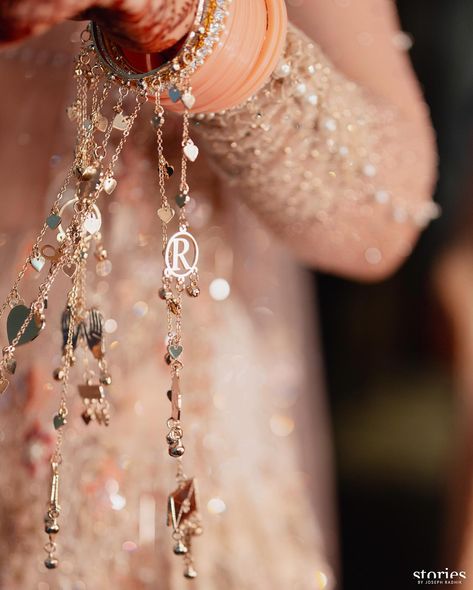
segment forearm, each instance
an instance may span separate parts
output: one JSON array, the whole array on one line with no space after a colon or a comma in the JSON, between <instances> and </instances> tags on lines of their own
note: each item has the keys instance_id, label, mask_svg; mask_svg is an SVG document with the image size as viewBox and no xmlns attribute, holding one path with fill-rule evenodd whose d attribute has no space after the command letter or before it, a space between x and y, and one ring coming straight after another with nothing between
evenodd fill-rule
<instances>
[{"instance_id":1,"label":"forearm","mask_svg":"<svg viewBox=\"0 0 473 590\"><path fill-rule=\"evenodd\" d=\"M317 46L293 27L289 33L286 54L272 80L257 96L242 107L223 114L203 118L198 123L203 131L202 138L217 166L239 190L239 195L259 217L283 239L302 260L318 268L361 278L376 278L392 270L410 250L418 231L436 211L430 200L435 174L435 154L431 128L426 115L412 120L347 79L332 66Z\"/></svg>"}]
</instances>

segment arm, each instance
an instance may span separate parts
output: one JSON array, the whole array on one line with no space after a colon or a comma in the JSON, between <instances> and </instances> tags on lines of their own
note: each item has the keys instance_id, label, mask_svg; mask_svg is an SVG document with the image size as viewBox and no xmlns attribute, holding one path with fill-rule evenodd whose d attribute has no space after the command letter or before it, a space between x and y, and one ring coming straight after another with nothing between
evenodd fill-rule
<instances>
[{"instance_id":1,"label":"arm","mask_svg":"<svg viewBox=\"0 0 473 590\"><path fill-rule=\"evenodd\" d=\"M333 3L316 0L293 14L323 46L316 44L294 27L290 29L285 55L271 81L253 100L233 111L203 118L198 124L204 128L203 138L214 161L238 191L239 196L305 262L323 270L362 279L377 279L393 271L410 251L420 230L437 211L430 200L435 178L435 153L433 135L427 112L406 56L397 49L393 41L398 25L391 1L379 0L376 12L368 0L349 4L345 10ZM338 67L334 66L327 55L333 56Z\"/></svg>"}]
</instances>

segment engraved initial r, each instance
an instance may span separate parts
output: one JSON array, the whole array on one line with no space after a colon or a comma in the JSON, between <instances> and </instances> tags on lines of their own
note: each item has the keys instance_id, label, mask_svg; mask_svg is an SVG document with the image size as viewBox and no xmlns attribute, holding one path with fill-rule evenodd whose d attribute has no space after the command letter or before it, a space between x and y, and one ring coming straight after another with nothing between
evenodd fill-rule
<instances>
[{"instance_id":1,"label":"engraved initial r","mask_svg":"<svg viewBox=\"0 0 473 590\"><path fill-rule=\"evenodd\" d=\"M172 244L173 250L173 263L172 270L176 272L180 270L181 268L185 270L190 270L191 268L186 258L186 255L190 249L190 245L187 239L180 237L174 239Z\"/></svg>"}]
</instances>

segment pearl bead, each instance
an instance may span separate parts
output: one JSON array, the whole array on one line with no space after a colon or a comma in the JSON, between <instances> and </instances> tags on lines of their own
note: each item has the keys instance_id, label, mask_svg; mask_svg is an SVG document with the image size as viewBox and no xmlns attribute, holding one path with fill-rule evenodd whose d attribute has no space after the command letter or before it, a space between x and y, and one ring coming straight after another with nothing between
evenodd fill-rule
<instances>
[{"instance_id":1,"label":"pearl bead","mask_svg":"<svg viewBox=\"0 0 473 590\"><path fill-rule=\"evenodd\" d=\"M362 170L364 175L370 178L375 176L377 172L376 168L373 164L369 163L368 163L364 165Z\"/></svg>"},{"instance_id":2,"label":"pearl bead","mask_svg":"<svg viewBox=\"0 0 473 590\"><path fill-rule=\"evenodd\" d=\"M368 263L372 265L375 265L380 263L382 259L382 255L380 250L379 249L374 247L371 247L366 249L365 254L365 258Z\"/></svg>"},{"instance_id":3,"label":"pearl bead","mask_svg":"<svg viewBox=\"0 0 473 590\"><path fill-rule=\"evenodd\" d=\"M405 208L398 206L393 209L393 218L396 222L400 223L404 223L407 221L408 215L407 211Z\"/></svg>"},{"instance_id":4,"label":"pearl bead","mask_svg":"<svg viewBox=\"0 0 473 590\"><path fill-rule=\"evenodd\" d=\"M374 197L374 198L376 202L382 204L386 204L390 199L390 193L384 190L379 190L375 192Z\"/></svg>"},{"instance_id":5,"label":"pearl bead","mask_svg":"<svg viewBox=\"0 0 473 590\"><path fill-rule=\"evenodd\" d=\"M273 74L273 75L276 79L280 79L285 78L291 73L291 65L285 62L283 62L278 65Z\"/></svg>"},{"instance_id":6,"label":"pearl bead","mask_svg":"<svg viewBox=\"0 0 473 590\"><path fill-rule=\"evenodd\" d=\"M295 89L295 95L301 97L299 96L303 96L306 93L307 89L307 87L305 83L297 83Z\"/></svg>"},{"instance_id":7,"label":"pearl bead","mask_svg":"<svg viewBox=\"0 0 473 590\"><path fill-rule=\"evenodd\" d=\"M332 132L336 131L337 127L337 123L335 119L331 118L326 118L323 123L323 127L328 131Z\"/></svg>"},{"instance_id":8,"label":"pearl bead","mask_svg":"<svg viewBox=\"0 0 473 590\"><path fill-rule=\"evenodd\" d=\"M318 95L314 94L310 94L307 99L309 103L313 106L317 106L318 102Z\"/></svg>"}]
</instances>

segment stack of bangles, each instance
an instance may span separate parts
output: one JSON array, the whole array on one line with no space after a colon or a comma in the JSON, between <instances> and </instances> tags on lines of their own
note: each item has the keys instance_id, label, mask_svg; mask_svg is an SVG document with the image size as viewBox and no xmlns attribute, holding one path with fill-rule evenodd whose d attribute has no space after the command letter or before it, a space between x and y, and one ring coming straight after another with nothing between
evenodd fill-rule
<instances>
[{"instance_id":1,"label":"stack of bangles","mask_svg":"<svg viewBox=\"0 0 473 590\"><path fill-rule=\"evenodd\" d=\"M95 22L91 26L92 37L98 55L108 70L120 82L129 85L145 83L149 80L158 80L163 90L162 103L165 108L181 113L187 108L196 113L218 112L240 105L265 85L275 68L284 48L287 26L287 15L284 0L197 0L195 18L191 31L171 48L162 53L141 53L118 47ZM186 88L190 84L192 88L192 104L184 104L169 92L170 88Z\"/></svg>"}]
</instances>

